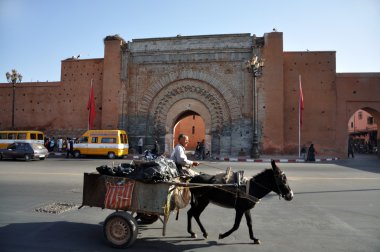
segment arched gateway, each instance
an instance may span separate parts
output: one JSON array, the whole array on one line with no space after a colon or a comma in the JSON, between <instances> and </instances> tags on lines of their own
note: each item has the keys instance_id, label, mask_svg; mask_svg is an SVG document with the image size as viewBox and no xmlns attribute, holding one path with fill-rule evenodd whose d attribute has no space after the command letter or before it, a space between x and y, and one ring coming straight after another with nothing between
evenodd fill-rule
<instances>
[{"instance_id":1,"label":"arched gateway","mask_svg":"<svg viewBox=\"0 0 380 252\"><path fill-rule=\"evenodd\" d=\"M230 140L231 136L231 125L232 121L237 121L241 116L241 112L235 96L231 90L227 88L222 89L221 87L226 87L221 82L205 73L192 71L183 71L177 74L173 74L166 76L149 87L145 92L139 104L139 112L147 115L147 125L153 126L147 128L147 132L155 138L164 138L165 148L165 152L169 153L172 149L173 137L173 129L180 116L187 111L191 111L200 115L205 122L206 134L205 138L207 145L211 147L212 154L229 154L234 147ZM220 147L222 142L223 148Z\"/></svg>"}]
</instances>

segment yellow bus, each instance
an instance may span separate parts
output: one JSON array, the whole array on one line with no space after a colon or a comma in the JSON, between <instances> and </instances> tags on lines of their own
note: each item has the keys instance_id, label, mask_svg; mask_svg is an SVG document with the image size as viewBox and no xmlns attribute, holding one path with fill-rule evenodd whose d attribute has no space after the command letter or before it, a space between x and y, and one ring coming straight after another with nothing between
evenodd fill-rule
<instances>
[{"instance_id":1,"label":"yellow bus","mask_svg":"<svg viewBox=\"0 0 380 252\"><path fill-rule=\"evenodd\" d=\"M110 159L114 159L116 157L122 157L128 154L129 145L128 144L128 138L126 132L123 130L87 130L74 144L73 149L73 153L74 157L79 157L82 155L101 155L106 156Z\"/></svg>"},{"instance_id":2,"label":"yellow bus","mask_svg":"<svg viewBox=\"0 0 380 252\"><path fill-rule=\"evenodd\" d=\"M10 144L16 142L22 142L37 143L44 144L44 133L40 131L31 131L27 130L23 131L7 130L9 131L0 131L0 148L5 148Z\"/></svg>"}]
</instances>

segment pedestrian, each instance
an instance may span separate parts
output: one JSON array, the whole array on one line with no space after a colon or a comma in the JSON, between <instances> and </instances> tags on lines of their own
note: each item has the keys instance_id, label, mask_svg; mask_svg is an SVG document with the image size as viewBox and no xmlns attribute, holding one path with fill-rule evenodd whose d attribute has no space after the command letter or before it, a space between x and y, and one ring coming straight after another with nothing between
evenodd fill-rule
<instances>
[{"instance_id":1,"label":"pedestrian","mask_svg":"<svg viewBox=\"0 0 380 252\"><path fill-rule=\"evenodd\" d=\"M178 138L178 143L171 154L170 159L172 159L175 163L177 167L177 169L182 176L191 177L192 177L198 174L198 173L192 170L191 167L194 166L198 166L200 163L196 161L192 161L187 158L185 151L185 147L187 147L189 140L188 136L183 134L180 134Z\"/></svg>"},{"instance_id":2,"label":"pedestrian","mask_svg":"<svg viewBox=\"0 0 380 252\"><path fill-rule=\"evenodd\" d=\"M138 153L141 154L142 154L143 143L143 139L141 136L138 141Z\"/></svg>"},{"instance_id":3,"label":"pedestrian","mask_svg":"<svg viewBox=\"0 0 380 252\"><path fill-rule=\"evenodd\" d=\"M57 141L58 148L58 152L62 152L63 144L63 140L60 136Z\"/></svg>"},{"instance_id":4,"label":"pedestrian","mask_svg":"<svg viewBox=\"0 0 380 252\"><path fill-rule=\"evenodd\" d=\"M73 155L73 146L74 142L73 139L69 138L67 138L67 147L66 158L69 158L71 154L72 157Z\"/></svg>"},{"instance_id":5,"label":"pedestrian","mask_svg":"<svg viewBox=\"0 0 380 252\"><path fill-rule=\"evenodd\" d=\"M159 145L157 140L156 139L153 150L152 151L153 154L157 156L159 155L160 151Z\"/></svg>"},{"instance_id":6,"label":"pedestrian","mask_svg":"<svg viewBox=\"0 0 380 252\"><path fill-rule=\"evenodd\" d=\"M54 151L55 143L55 139L53 136L51 140L50 139L49 148L49 152L53 152Z\"/></svg>"},{"instance_id":7,"label":"pedestrian","mask_svg":"<svg viewBox=\"0 0 380 252\"><path fill-rule=\"evenodd\" d=\"M203 139L200 144L200 154L201 160L204 160L205 158L205 140Z\"/></svg>"},{"instance_id":8,"label":"pedestrian","mask_svg":"<svg viewBox=\"0 0 380 252\"><path fill-rule=\"evenodd\" d=\"M349 138L348 147L348 157L349 159L351 154L352 158L354 158L354 151L353 142L352 138Z\"/></svg>"},{"instance_id":9,"label":"pedestrian","mask_svg":"<svg viewBox=\"0 0 380 252\"><path fill-rule=\"evenodd\" d=\"M307 160L305 161L314 162L315 162L315 152L316 152L314 148L314 146L315 145L311 144L308 150L307 156Z\"/></svg>"},{"instance_id":10,"label":"pedestrian","mask_svg":"<svg viewBox=\"0 0 380 252\"><path fill-rule=\"evenodd\" d=\"M306 160L306 148L304 144L301 149L301 158L302 160Z\"/></svg>"}]
</instances>

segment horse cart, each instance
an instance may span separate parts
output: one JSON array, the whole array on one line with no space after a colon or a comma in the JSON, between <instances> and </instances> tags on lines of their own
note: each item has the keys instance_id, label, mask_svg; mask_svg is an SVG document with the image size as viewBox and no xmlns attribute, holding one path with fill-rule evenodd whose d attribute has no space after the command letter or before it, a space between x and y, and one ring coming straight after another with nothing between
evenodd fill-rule
<instances>
[{"instance_id":1,"label":"horse cart","mask_svg":"<svg viewBox=\"0 0 380 252\"><path fill-rule=\"evenodd\" d=\"M120 248L126 248L132 245L136 240L138 233L138 224L136 218L145 224L150 224L159 219L163 222L163 226L162 235L165 236L167 222L171 211L185 207L189 203L190 197L189 189L178 185L172 182L146 183L124 177L118 177L103 175L95 173L84 173L83 194L83 199L82 206L97 207L104 209L111 209L116 210L105 219L103 226L103 231L107 240L112 246ZM138 215L133 217L134 213Z\"/></svg>"}]
</instances>

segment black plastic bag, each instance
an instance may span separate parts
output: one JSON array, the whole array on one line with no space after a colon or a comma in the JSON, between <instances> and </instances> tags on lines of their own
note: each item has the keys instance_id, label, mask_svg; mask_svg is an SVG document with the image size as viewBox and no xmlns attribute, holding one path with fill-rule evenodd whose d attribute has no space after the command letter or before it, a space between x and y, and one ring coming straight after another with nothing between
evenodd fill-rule
<instances>
[{"instance_id":1,"label":"black plastic bag","mask_svg":"<svg viewBox=\"0 0 380 252\"><path fill-rule=\"evenodd\" d=\"M117 166L112 168L105 165L95 168L99 173L104 175L113 176L124 177L140 181L147 183L156 183L162 181L170 181L179 176L175 163L171 160L164 157L159 157L153 161L148 161L134 160L131 164L123 163Z\"/></svg>"}]
</instances>

